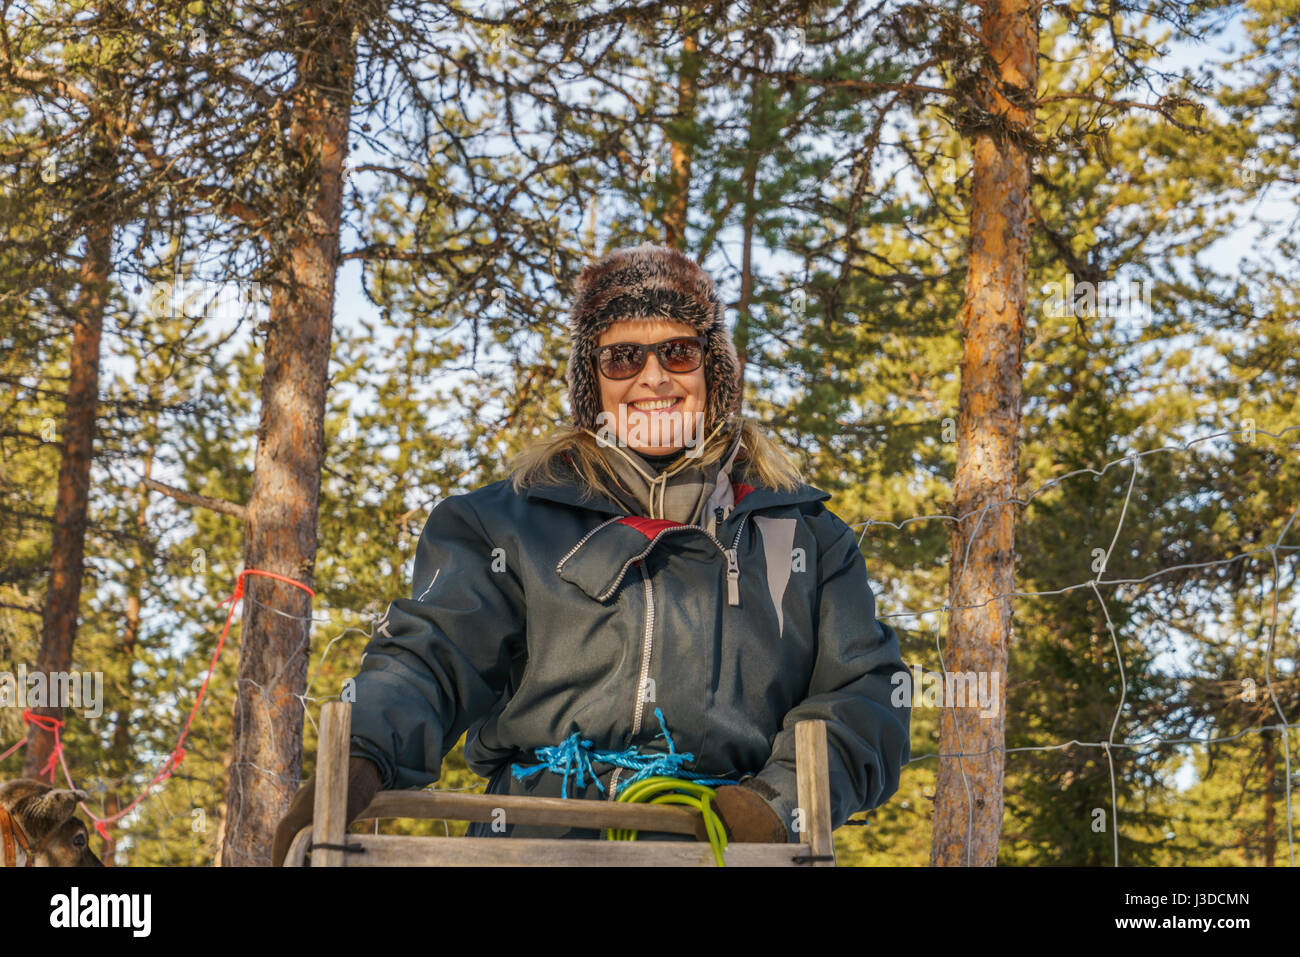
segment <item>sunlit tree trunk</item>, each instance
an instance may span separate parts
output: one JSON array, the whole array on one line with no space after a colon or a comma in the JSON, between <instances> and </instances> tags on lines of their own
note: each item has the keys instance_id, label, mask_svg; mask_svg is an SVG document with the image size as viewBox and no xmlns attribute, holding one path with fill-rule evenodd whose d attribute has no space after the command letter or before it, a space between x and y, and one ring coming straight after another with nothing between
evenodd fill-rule
<instances>
[{"instance_id":1,"label":"sunlit tree trunk","mask_svg":"<svg viewBox=\"0 0 1300 957\"><path fill-rule=\"evenodd\" d=\"M293 104L290 143L301 163L314 169L315 192L302 219L288 230L283 251L277 251L277 271L271 295L255 467L245 517L245 568L271 572L312 587L317 546L317 516L324 443L324 424L341 216L355 60L353 21L331 5L303 7L301 14L319 29L318 42L298 56L300 84ZM259 575L245 577L238 681L222 856L222 866L269 865L274 831L301 777L303 704L309 653L311 600L303 589Z\"/></svg>"},{"instance_id":2,"label":"sunlit tree trunk","mask_svg":"<svg viewBox=\"0 0 1300 957\"><path fill-rule=\"evenodd\" d=\"M987 57L974 97L982 119L972 136L973 165L968 268L961 322L963 339L953 514L961 519L951 525L950 603L953 607L943 659L946 672L975 672L997 677L997 713L986 717L977 707L945 707L940 715L940 754L938 773L931 864L995 866L1002 819L1006 674L1014 579L1015 498L1021 414L1022 340L1025 316L1030 213L1030 157L1016 137L1032 131L1037 78L1038 4L1029 0L989 0L981 4L980 32Z\"/></svg>"},{"instance_id":3,"label":"sunlit tree trunk","mask_svg":"<svg viewBox=\"0 0 1300 957\"><path fill-rule=\"evenodd\" d=\"M665 216L665 244L684 251L686 242L686 232L690 194L693 143L687 138L687 131L695 122L699 66L698 59L698 43L693 33L689 32L684 38L682 68L678 78L678 96L679 118L668 130L671 146L671 189Z\"/></svg>"}]
</instances>

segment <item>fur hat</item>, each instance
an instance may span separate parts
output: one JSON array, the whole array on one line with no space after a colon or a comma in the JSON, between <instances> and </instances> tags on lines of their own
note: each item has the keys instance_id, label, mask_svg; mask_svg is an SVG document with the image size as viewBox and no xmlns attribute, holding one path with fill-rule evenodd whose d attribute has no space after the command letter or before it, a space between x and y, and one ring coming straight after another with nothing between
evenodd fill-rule
<instances>
[{"instance_id":1,"label":"fur hat","mask_svg":"<svg viewBox=\"0 0 1300 957\"><path fill-rule=\"evenodd\" d=\"M688 324L706 339L703 367L707 393L706 434L741 408L742 392L736 349L724 322L723 307L712 280L696 262L676 249L645 243L638 246L614 250L586 266L577 279L571 314L571 349L567 372L570 412L576 427L597 430L597 417L602 410L600 385L594 362L601 334L616 321L637 319L661 319Z\"/></svg>"}]
</instances>

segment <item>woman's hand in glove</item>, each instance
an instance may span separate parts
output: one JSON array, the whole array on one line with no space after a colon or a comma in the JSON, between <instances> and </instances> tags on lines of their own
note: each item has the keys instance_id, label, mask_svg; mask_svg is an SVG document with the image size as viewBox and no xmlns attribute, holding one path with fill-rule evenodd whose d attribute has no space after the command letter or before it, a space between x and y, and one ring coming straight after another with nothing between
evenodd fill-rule
<instances>
[{"instance_id":1,"label":"woman's hand in glove","mask_svg":"<svg viewBox=\"0 0 1300 957\"><path fill-rule=\"evenodd\" d=\"M761 796L746 787L734 785L725 785L717 788L713 805L724 825L729 841L751 843L787 843L787 831L779 816ZM697 826L696 837L702 841L708 841L702 818Z\"/></svg>"},{"instance_id":2,"label":"woman's hand in glove","mask_svg":"<svg viewBox=\"0 0 1300 957\"><path fill-rule=\"evenodd\" d=\"M273 847L272 866L282 866L292 841L298 831L312 823L314 814L315 780L314 774L301 787L294 797L288 810L277 827ZM350 756L348 774L347 824L353 823L371 802L381 788L379 768L372 762L364 758Z\"/></svg>"}]
</instances>

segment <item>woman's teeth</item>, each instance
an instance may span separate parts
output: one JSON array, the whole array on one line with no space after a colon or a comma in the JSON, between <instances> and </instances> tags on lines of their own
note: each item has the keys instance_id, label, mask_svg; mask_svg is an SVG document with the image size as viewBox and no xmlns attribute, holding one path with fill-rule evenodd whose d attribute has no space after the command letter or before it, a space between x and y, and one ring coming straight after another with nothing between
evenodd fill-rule
<instances>
[{"instance_id":1,"label":"woman's teeth","mask_svg":"<svg viewBox=\"0 0 1300 957\"><path fill-rule=\"evenodd\" d=\"M637 410L646 412L662 410L669 408L677 404L678 399L668 399L645 401L639 401L631 403L631 407Z\"/></svg>"}]
</instances>

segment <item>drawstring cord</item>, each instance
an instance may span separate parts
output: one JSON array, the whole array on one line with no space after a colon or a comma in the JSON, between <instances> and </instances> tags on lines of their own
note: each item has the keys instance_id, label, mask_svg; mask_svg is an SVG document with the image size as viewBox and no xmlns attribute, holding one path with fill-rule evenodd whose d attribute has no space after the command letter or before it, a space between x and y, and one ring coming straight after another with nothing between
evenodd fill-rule
<instances>
[{"instance_id":1,"label":"drawstring cord","mask_svg":"<svg viewBox=\"0 0 1300 957\"><path fill-rule=\"evenodd\" d=\"M685 469L690 463L685 456L656 476L647 475L644 468L618 446L589 429L583 430L596 439L599 447L616 449L647 481L650 489L649 498L650 519L664 519L667 479ZM728 424L729 419L719 423L700 445L703 449L721 429ZM655 507L656 492L658 492L658 508Z\"/></svg>"}]
</instances>

